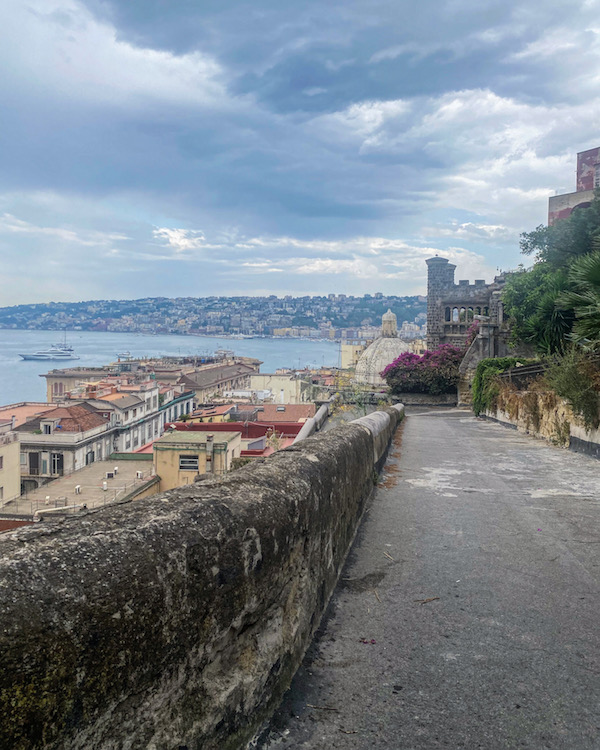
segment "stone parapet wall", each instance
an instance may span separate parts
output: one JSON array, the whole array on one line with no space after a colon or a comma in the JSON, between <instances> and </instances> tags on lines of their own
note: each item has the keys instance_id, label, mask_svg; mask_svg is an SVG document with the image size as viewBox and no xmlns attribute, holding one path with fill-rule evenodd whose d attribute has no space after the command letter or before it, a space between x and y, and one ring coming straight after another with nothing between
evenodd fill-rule
<instances>
[{"instance_id":1,"label":"stone parapet wall","mask_svg":"<svg viewBox=\"0 0 600 750\"><path fill-rule=\"evenodd\" d=\"M401 401L403 405L409 406L456 406L458 401L458 395L456 391L452 393L441 394L407 393L398 394L397 398Z\"/></svg>"},{"instance_id":2,"label":"stone parapet wall","mask_svg":"<svg viewBox=\"0 0 600 750\"><path fill-rule=\"evenodd\" d=\"M374 467L402 417L401 410L390 408L383 414L322 433L219 479L212 478L147 499L106 507L79 517L8 533L0 540L2 601L0 612L0 747L15 750L42 748L49 750L173 750L225 750L242 747L274 709L298 667L336 583L373 486Z\"/></svg>"}]
</instances>

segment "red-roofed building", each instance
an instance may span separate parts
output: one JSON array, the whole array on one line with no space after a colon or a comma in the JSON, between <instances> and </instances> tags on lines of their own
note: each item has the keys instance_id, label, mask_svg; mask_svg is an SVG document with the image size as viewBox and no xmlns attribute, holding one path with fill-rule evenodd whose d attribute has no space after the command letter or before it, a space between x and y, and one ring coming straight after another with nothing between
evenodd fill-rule
<instances>
[{"instance_id":1,"label":"red-roofed building","mask_svg":"<svg viewBox=\"0 0 600 750\"><path fill-rule=\"evenodd\" d=\"M56 477L71 473L97 460L107 457L112 451L112 442L111 435L113 428L109 419L97 412L95 408L88 404L83 403L70 406L56 407L15 428L21 442L21 477L23 490L33 490Z\"/></svg>"}]
</instances>

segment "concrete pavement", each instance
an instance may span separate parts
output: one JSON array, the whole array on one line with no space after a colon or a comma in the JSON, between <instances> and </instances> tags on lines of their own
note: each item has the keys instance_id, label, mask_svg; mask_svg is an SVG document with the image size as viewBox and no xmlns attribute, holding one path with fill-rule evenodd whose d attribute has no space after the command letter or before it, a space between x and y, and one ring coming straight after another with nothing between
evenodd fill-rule
<instances>
[{"instance_id":1,"label":"concrete pavement","mask_svg":"<svg viewBox=\"0 0 600 750\"><path fill-rule=\"evenodd\" d=\"M331 748L405 750L444 748L591 750L600 747L600 461L556 448L498 425L476 419L469 411L414 408L400 429L383 474L320 629L282 705L257 746L267 749Z\"/></svg>"}]
</instances>

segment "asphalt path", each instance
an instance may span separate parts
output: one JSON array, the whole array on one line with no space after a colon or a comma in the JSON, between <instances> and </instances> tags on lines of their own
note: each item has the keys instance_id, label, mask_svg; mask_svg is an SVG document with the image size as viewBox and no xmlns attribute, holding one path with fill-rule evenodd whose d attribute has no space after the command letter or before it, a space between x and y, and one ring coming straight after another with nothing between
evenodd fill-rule
<instances>
[{"instance_id":1,"label":"asphalt path","mask_svg":"<svg viewBox=\"0 0 600 750\"><path fill-rule=\"evenodd\" d=\"M469 411L412 408L397 436L339 583L313 643L282 704L258 746L271 749L329 748L407 750L448 748L588 750L600 746L600 462L473 417Z\"/></svg>"}]
</instances>

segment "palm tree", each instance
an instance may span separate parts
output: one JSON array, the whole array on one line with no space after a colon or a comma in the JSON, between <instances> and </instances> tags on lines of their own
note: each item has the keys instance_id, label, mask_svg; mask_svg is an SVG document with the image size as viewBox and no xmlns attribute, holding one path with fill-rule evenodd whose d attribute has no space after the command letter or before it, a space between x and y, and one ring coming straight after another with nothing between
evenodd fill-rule
<instances>
[{"instance_id":1,"label":"palm tree","mask_svg":"<svg viewBox=\"0 0 600 750\"><path fill-rule=\"evenodd\" d=\"M594 251L574 261L569 270L568 277L571 289L560 294L556 301L557 307L562 310L574 309L575 320L571 337L575 342L589 349L600 349L600 238L596 238L594 242Z\"/></svg>"}]
</instances>

